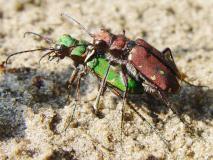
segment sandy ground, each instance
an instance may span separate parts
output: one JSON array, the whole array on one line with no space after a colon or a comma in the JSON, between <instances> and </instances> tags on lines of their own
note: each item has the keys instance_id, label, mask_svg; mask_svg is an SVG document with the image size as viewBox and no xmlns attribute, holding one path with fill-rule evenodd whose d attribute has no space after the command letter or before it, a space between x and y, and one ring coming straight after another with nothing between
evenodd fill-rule
<instances>
[{"instance_id":1,"label":"sandy ground","mask_svg":"<svg viewBox=\"0 0 213 160\"><path fill-rule=\"evenodd\" d=\"M133 100L132 104L136 106L139 112L144 115L149 122L156 127L171 144L170 153L162 141L132 110L127 107L125 122L123 142L123 150L120 141L121 100L112 93L107 91L100 104L103 117L99 118L92 113L92 106L95 101L83 102L86 99L90 99L97 94L97 79L90 75L82 82L81 93L82 102L76 111L74 121L64 133L63 131L73 110L75 84L71 96L71 102L68 106L65 102L67 96L66 89L66 82L72 72L72 61L68 59L63 60L58 63L43 60L39 67L38 62L43 53L28 53L17 56L11 59L10 63L7 68L17 68L5 71L0 69L0 159L66 159L81 160L124 159L129 160L150 159L213 159L213 74L213 0L204 0L170 1L166 0L156 1L123 1L67 0L59 1L53 0L49 1L35 0L0 0L0 64L4 61L9 54L15 52L47 45L40 40L30 37L22 38L25 31L33 31L56 39L64 33L68 33L77 38L81 38L91 41L90 37L80 30L76 26L61 18L60 14L66 12L77 19L90 30L94 32L103 26L110 29L115 33L122 33L122 29L126 29L126 35L132 39L142 37L161 51L166 47L170 47L173 52L177 65L181 71L187 74L189 82L208 86L209 88L199 89L182 84L182 88L179 94L171 97L171 101L180 108L185 118L200 137L194 137L188 133L183 123L159 102L144 104L142 99ZM40 89L35 83L40 78L44 85Z\"/></svg>"}]
</instances>

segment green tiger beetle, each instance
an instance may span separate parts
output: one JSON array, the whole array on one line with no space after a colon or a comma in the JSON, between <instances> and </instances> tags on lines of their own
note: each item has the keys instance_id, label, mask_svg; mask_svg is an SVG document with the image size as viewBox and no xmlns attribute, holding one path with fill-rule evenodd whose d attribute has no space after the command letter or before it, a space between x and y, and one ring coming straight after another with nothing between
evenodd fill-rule
<instances>
[{"instance_id":1,"label":"green tiger beetle","mask_svg":"<svg viewBox=\"0 0 213 160\"><path fill-rule=\"evenodd\" d=\"M109 63L103 54L97 54L97 56L92 59L85 64L84 64L84 60L86 57L88 51L89 53L89 47L91 44L83 40L78 40L74 38L69 35L62 35L59 39L57 43L56 42L55 47L45 48L41 48L17 52L8 56L5 62L7 64L9 59L13 56L18 54L27 53L25 52L44 51L49 51L46 53L40 58L39 63L40 63L43 58L47 56L48 56L48 60L52 61L53 59L58 58L58 60L60 60L66 57L68 57L72 59L74 63L75 68L72 74L69 79L68 84L69 84L68 88L70 88L72 84L80 74L87 73L88 71L94 73L94 75L101 79L103 79L108 68L109 64ZM115 94L122 96L120 94L126 90L125 84L124 84L121 72L119 72L120 65L117 69L110 68L108 72L109 72L107 77L106 78L106 82L109 87L113 88ZM143 92L143 88L140 83L136 81L128 75L128 89L130 93L139 93ZM36 35L40 37L48 42L55 43L55 42L48 38L42 36L38 34L31 32L26 32L25 35L28 34L32 34ZM81 70L79 66L80 65L84 65L84 67L83 71L79 71Z\"/></svg>"},{"instance_id":2,"label":"green tiger beetle","mask_svg":"<svg viewBox=\"0 0 213 160\"><path fill-rule=\"evenodd\" d=\"M51 61L56 58L60 60L66 57L70 58L73 60L75 68L70 77L68 81L68 88L69 90L76 79L77 81L76 98L77 102L79 100L79 96L80 80L86 73L91 72L97 77L101 80L101 85L98 96L104 94L103 86L107 85L117 96L122 97L124 92L128 89L128 93L136 94L140 94L144 92L144 89L140 82L136 81L132 77L128 76L128 84L127 86L123 80L122 69L120 65L116 65L116 68L108 67L111 65L104 55L105 54L94 54L97 55L85 63L85 59L90 52L93 51L93 45L83 40L78 40L66 34L59 37L59 40L56 42L49 38L43 36L39 34L32 32L27 32L23 35L32 34L39 37L44 40L50 44L54 44L54 47L32 49L14 53L8 56L5 62L7 64L9 59L13 56L16 55L29 52L42 51L48 51L39 59L39 64L43 58L46 57ZM145 119L134 107L129 104L131 109L133 109L138 115L160 138L170 150L170 143L162 136L160 132ZM95 101L95 105L97 105L101 96L97 97ZM76 105L74 106L72 118L69 123L71 122L73 117ZM123 122L123 111L122 114L122 118L121 123ZM83 69L79 66L83 64ZM121 124L121 133L123 125ZM107 72L107 76L105 75Z\"/></svg>"}]
</instances>

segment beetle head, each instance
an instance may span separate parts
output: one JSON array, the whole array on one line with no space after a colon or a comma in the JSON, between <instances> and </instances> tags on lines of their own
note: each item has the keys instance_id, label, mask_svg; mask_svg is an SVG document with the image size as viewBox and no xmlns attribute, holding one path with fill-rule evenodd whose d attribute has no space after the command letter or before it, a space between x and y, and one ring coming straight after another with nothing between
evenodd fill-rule
<instances>
[{"instance_id":1,"label":"beetle head","mask_svg":"<svg viewBox=\"0 0 213 160\"><path fill-rule=\"evenodd\" d=\"M123 35L113 35L112 37L112 41L109 49L111 54L113 54L115 56L120 56L123 52L123 50L126 44L127 38Z\"/></svg>"},{"instance_id":2,"label":"beetle head","mask_svg":"<svg viewBox=\"0 0 213 160\"><path fill-rule=\"evenodd\" d=\"M81 40L79 41L69 35L64 35L60 37L58 42L55 46L56 52L56 56L62 59L65 57L69 57L77 64L83 63L86 56L86 52L87 48L89 45L89 43L85 41Z\"/></svg>"},{"instance_id":3,"label":"beetle head","mask_svg":"<svg viewBox=\"0 0 213 160\"><path fill-rule=\"evenodd\" d=\"M47 53L46 53L40 58L39 63L44 57L48 56L48 60L52 60L56 58L59 60L64 58L65 57L70 57L74 62L79 63L83 62L85 58L85 55L84 55L89 44L85 41L79 41L69 35L63 35L59 38L58 42L55 42L52 40L36 33L32 32L26 32L25 35L28 34L32 34L41 38L46 41L50 44L55 44L55 46L53 47L43 48L45 47L33 49L14 53L8 56L5 62L7 64L9 59L13 56L16 55L29 52L42 51L47 51Z\"/></svg>"},{"instance_id":4,"label":"beetle head","mask_svg":"<svg viewBox=\"0 0 213 160\"><path fill-rule=\"evenodd\" d=\"M58 42L56 43L54 48L55 50L55 57L58 57L62 59L67 56L70 56L70 50L71 50L78 45L78 40L77 40L69 35L65 34L66 35L62 35L61 38L60 36Z\"/></svg>"}]
</instances>

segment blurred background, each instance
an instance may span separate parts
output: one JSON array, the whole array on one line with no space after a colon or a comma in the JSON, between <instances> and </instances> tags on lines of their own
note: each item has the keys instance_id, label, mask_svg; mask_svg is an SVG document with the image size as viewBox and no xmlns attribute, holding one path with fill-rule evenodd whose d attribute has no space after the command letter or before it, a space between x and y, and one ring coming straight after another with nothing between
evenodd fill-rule
<instances>
[{"instance_id":1,"label":"blurred background","mask_svg":"<svg viewBox=\"0 0 213 160\"><path fill-rule=\"evenodd\" d=\"M212 97L213 75L213 10L213 1L193 0L177 1L162 0L156 1L146 1L136 0L132 1L122 0L113 1L107 0L98 1L92 0L63 0L59 1L53 0L0 0L0 64L4 61L9 54L19 51L31 49L47 45L42 41L31 36L23 37L24 32L31 31L56 39L63 34L69 34L79 39L92 40L89 36L79 29L76 25L61 17L61 13L67 13L76 19L91 32L97 32L103 27L109 29L114 33L121 33L125 28L127 37L131 39L142 38L161 51L167 47L171 48L178 68L187 75L187 79L194 84L200 84L208 86L208 90L198 90L185 86L180 95L174 98L174 103L178 104L185 110L186 116L194 127L198 128L206 141L196 140L186 134L184 127L177 118L166 119L171 113L158 112L161 122L154 124L171 143L173 150L169 154L160 139L135 115L130 121L126 122L126 129L127 135L124 139L123 152L120 146L119 140L120 110L120 100L111 93L107 93L102 103L105 116L102 120L92 114L90 109L93 102L85 103L79 108L76 114L76 124L69 128L66 134L59 134L72 111L72 105L67 106L64 102L66 95L66 82L72 71L71 65L72 61L66 59L58 63L45 61L39 66L38 61L43 53L27 53L12 58L8 68L18 68L5 74L4 69L0 68L0 135L0 159L71 159L117 159L121 156L126 159L213 159L212 149L213 141L212 121L213 107ZM96 79L89 77L87 83L82 85L83 98L96 88ZM44 84L43 89L37 89L34 84L40 75ZM153 121L149 116L148 120ZM131 111L127 112L132 115Z\"/></svg>"}]
</instances>

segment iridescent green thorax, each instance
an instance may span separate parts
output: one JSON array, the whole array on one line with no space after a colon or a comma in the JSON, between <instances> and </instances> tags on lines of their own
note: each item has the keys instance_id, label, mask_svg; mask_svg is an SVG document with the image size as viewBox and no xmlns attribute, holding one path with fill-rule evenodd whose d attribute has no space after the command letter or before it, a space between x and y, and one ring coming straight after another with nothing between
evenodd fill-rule
<instances>
[{"instance_id":1,"label":"iridescent green thorax","mask_svg":"<svg viewBox=\"0 0 213 160\"><path fill-rule=\"evenodd\" d=\"M58 43L61 45L63 45L67 47L74 46L76 46L78 44L78 40L77 40L69 35L65 34L60 37L59 38Z\"/></svg>"},{"instance_id":2,"label":"iridescent green thorax","mask_svg":"<svg viewBox=\"0 0 213 160\"><path fill-rule=\"evenodd\" d=\"M122 77L121 68L120 66L115 66L121 71L115 69L111 67L108 74L107 79L106 78L107 83L114 87L115 87L121 91L125 92L126 88ZM109 64L109 62L103 57L97 57L87 63L87 65L96 75L102 79L104 78L107 68ZM143 92L143 89L141 85L136 81L130 77L128 77L128 89L130 92L134 92L138 91Z\"/></svg>"},{"instance_id":3,"label":"iridescent green thorax","mask_svg":"<svg viewBox=\"0 0 213 160\"><path fill-rule=\"evenodd\" d=\"M61 45L65 45L63 46L69 47L71 48L71 52L70 55L72 56L76 56L80 57L85 53L89 43L83 40L78 41L78 40L70 36L70 35L65 34L63 35L59 38L58 43Z\"/></svg>"},{"instance_id":4,"label":"iridescent green thorax","mask_svg":"<svg viewBox=\"0 0 213 160\"><path fill-rule=\"evenodd\" d=\"M88 42L81 40L80 40L77 45L78 46L74 48L71 53L72 57L73 55L76 56L81 56L85 53L88 46Z\"/></svg>"}]
</instances>

